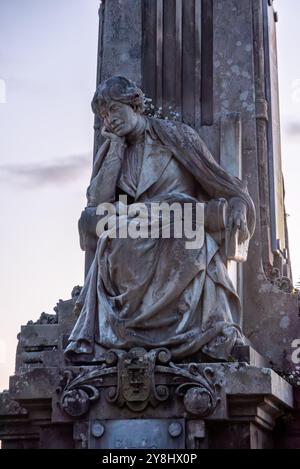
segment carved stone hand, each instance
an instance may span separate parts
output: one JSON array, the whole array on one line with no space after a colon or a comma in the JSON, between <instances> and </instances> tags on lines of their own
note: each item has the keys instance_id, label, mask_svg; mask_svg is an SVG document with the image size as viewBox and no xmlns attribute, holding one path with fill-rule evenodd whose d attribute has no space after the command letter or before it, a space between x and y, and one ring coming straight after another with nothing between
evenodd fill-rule
<instances>
[{"instance_id":1,"label":"carved stone hand","mask_svg":"<svg viewBox=\"0 0 300 469\"><path fill-rule=\"evenodd\" d=\"M105 125L102 129L101 133L104 138L111 140L112 143L114 144L118 144L124 146L126 146L125 141L125 137L123 136L121 137L117 135L113 132L113 129L107 128Z\"/></svg>"},{"instance_id":2,"label":"carved stone hand","mask_svg":"<svg viewBox=\"0 0 300 469\"><path fill-rule=\"evenodd\" d=\"M230 200L229 209L229 215L227 225L227 229L234 233L239 230L239 243L241 244L245 242L249 237L249 233L247 223L247 208L245 204L242 199L238 198L234 198Z\"/></svg>"}]
</instances>

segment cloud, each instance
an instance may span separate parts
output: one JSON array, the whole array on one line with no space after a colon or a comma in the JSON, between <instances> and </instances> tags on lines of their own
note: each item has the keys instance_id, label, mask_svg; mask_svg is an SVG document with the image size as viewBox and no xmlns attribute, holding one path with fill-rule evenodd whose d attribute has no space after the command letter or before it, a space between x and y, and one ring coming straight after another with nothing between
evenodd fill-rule
<instances>
[{"instance_id":1,"label":"cloud","mask_svg":"<svg viewBox=\"0 0 300 469\"><path fill-rule=\"evenodd\" d=\"M300 136L300 121L291 121L287 124L286 129L286 131L288 135L292 137L296 137Z\"/></svg>"},{"instance_id":2,"label":"cloud","mask_svg":"<svg viewBox=\"0 0 300 469\"><path fill-rule=\"evenodd\" d=\"M40 164L36 163L20 165L0 165L0 177L1 181L7 183L20 184L24 187L30 188L47 185L59 185L65 183L69 183L79 179L85 171L91 170L92 164L92 152L86 154L70 156L58 159L53 161Z\"/></svg>"}]
</instances>

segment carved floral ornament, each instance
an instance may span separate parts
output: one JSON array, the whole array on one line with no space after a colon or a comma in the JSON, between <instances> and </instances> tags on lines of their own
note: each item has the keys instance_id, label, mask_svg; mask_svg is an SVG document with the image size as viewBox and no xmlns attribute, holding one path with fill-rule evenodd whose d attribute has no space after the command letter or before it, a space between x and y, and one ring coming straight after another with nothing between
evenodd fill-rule
<instances>
[{"instance_id":1,"label":"carved floral ornament","mask_svg":"<svg viewBox=\"0 0 300 469\"><path fill-rule=\"evenodd\" d=\"M187 413L201 417L206 417L214 412L220 400L219 393L221 385L215 382L212 370L208 367L202 370L196 364L178 365L171 362L171 355L169 351L163 348L147 351L143 348L134 348L127 352L122 350L109 351L104 363L94 368L81 369L77 374L71 370L65 371L57 392L59 396L59 405L62 410L72 417L81 417L88 412L92 404L103 398L109 403L122 407L127 406L131 411L140 412L150 405L154 407L172 398L173 395L182 400Z\"/></svg>"},{"instance_id":2,"label":"carved floral ornament","mask_svg":"<svg viewBox=\"0 0 300 469\"><path fill-rule=\"evenodd\" d=\"M282 291L286 293L294 293L295 289L294 290L293 284L290 278L281 275L281 273L279 269L274 267L268 267L268 265L265 269L267 276L268 280L274 285Z\"/></svg>"}]
</instances>

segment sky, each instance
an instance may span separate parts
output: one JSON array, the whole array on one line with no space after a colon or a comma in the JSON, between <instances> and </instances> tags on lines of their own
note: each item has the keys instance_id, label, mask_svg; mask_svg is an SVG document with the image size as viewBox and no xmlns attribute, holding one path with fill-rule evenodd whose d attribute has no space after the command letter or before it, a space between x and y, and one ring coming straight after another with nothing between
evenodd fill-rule
<instances>
[{"instance_id":1,"label":"sky","mask_svg":"<svg viewBox=\"0 0 300 469\"><path fill-rule=\"evenodd\" d=\"M1 218L0 243L0 290L1 294L0 333L0 390L8 387L8 377L13 374L16 343L20 326L37 319L43 311L51 313L59 299L68 299L74 285L82 284L84 256L79 247L77 221L85 203L85 194L90 175L93 143L93 117L89 103L95 90L99 0L0 0L0 214ZM300 161L298 149L300 145L300 61L297 57L297 45L300 41L299 19L300 15L300 2L296 0L275 0L275 7L279 13L278 40L283 162L286 190L286 209L289 216L289 231L294 278L300 278L300 223L298 212Z\"/></svg>"}]
</instances>

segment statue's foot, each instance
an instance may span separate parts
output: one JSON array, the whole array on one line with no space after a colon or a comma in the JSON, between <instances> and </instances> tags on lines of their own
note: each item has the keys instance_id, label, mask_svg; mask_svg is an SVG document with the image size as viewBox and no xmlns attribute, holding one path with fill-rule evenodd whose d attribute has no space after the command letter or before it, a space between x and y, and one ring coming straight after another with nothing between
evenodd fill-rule
<instances>
[{"instance_id":1,"label":"statue's foot","mask_svg":"<svg viewBox=\"0 0 300 469\"><path fill-rule=\"evenodd\" d=\"M97 344L92 345L88 342L84 340L80 340L78 341L70 341L64 352L64 354L67 360L73 363L88 364L102 363L105 361L107 352L104 348Z\"/></svg>"},{"instance_id":2,"label":"statue's foot","mask_svg":"<svg viewBox=\"0 0 300 469\"><path fill-rule=\"evenodd\" d=\"M240 331L238 327L233 324L224 324L222 331L218 335L202 348L202 352L207 355L217 360L228 361L231 355L234 346L238 345L244 345L243 339Z\"/></svg>"}]
</instances>

